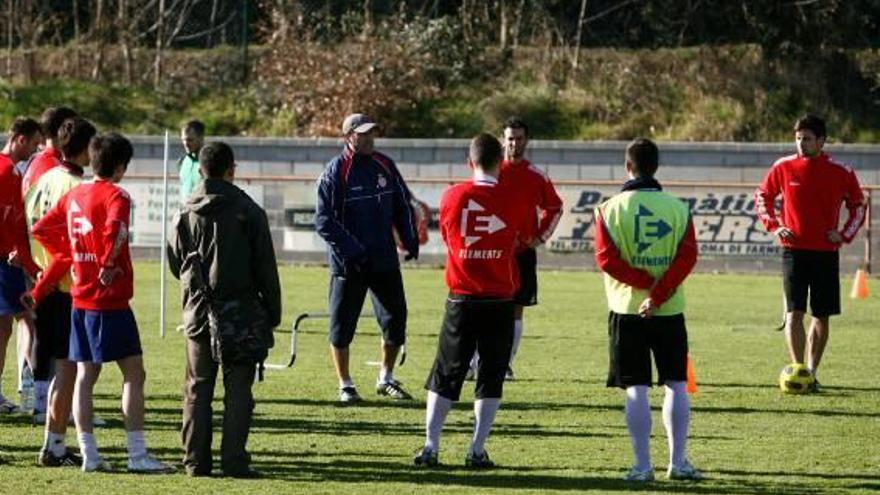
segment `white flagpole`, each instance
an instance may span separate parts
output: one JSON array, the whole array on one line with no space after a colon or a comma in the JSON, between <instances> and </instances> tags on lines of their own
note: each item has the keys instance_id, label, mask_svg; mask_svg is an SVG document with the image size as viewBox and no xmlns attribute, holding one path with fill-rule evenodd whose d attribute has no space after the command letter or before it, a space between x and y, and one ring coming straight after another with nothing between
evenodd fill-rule
<instances>
[{"instance_id":1,"label":"white flagpole","mask_svg":"<svg viewBox=\"0 0 880 495\"><path fill-rule=\"evenodd\" d=\"M169 131L166 129L164 140L163 167L163 195L161 221L162 225L161 234L160 260L160 337L165 338L166 320L166 257L168 203L169 145Z\"/></svg>"}]
</instances>

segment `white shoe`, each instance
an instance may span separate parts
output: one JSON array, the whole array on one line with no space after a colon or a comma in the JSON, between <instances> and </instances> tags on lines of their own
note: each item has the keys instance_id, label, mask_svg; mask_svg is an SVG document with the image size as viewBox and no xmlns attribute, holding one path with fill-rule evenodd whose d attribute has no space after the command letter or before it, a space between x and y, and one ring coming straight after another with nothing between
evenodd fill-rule
<instances>
[{"instance_id":1,"label":"white shoe","mask_svg":"<svg viewBox=\"0 0 880 495\"><path fill-rule=\"evenodd\" d=\"M653 468L649 468L643 471L632 467L626 474L623 479L626 481L643 483L652 482L656 479L655 478Z\"/></svg>"},{"instance_id":2,"label":"white shoe","mask_svg":"<svg viewBox=\"0 0 880 495\"><path fill-rule=\"evenodd\" d=\"M127 468L130 473L154 474L168 474L173 473L176 471L174 467L164 463L149 454L144 455L136 458L129 458Z\"/></svg>"},{"instance_id":3,"label":"white shoe","mask_svg":"<svg viewBox=\"0 0 880 495\"><path fill-rule=\"evenodd\" d=\"M688 480L699 481L703 479L702 473L698 470L686 459L681 465L677 467L672 465L669 466L667 473L667 478L674 480Z\"/></svg>"},{"instance_id":4,"label":"white shoe","mask_svg":"<svg viewBox=\"0 0 880 495\"><path fill-rule=\"evenodd\" d=\"M84 459L81 470L84 472L112 472L113 470L111 465L101 457L94 459Z\"/></svg>"},{"instance_id":5,"label":"white shoe","mask_svg":"<svg viewBox=\"0 0 880 495\"><path fill-rule=\"evenodd\" d=\"M14 414L20 412L19 406L14 403L3 395L0 395L0 414Z\"/></svg>"}]
</instances>

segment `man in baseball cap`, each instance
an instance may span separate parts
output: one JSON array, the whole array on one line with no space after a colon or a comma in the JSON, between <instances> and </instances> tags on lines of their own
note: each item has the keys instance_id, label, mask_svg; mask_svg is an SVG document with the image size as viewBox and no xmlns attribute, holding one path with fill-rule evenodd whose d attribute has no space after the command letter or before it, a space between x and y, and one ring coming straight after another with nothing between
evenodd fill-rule
<instances>
[{"instance_id":1,"label":"man in baseball cap","mask_svg":"<svg viewBox=\"0 0 880 495\"><path fill-rule=\"evenodd\" d=\"M318 196L315 219L317 232L327 243L331 275L329 302L330 323L329 338L332 357L339 382L339 399L344 405L361 401L349 371L349 346L353 338L367 291L371 293L374 310L382 332L382 365L376 385L376 393L396 399L412 399L392 374L396 357L405 342L407 311L394 230L400 238L406 260L418 258L419 248L416 216L411 204L411 195L394 162L387 156L374 150L374 131L376 124L369 116L357 113L345 118L342 127L345 149L331 160L318 181Z\"/></svg>"}]
</instances>

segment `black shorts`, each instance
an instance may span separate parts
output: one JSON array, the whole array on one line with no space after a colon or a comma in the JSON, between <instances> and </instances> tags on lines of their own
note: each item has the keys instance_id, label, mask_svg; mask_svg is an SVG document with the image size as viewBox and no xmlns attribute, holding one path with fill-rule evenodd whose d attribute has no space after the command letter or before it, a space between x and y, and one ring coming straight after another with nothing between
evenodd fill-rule
<instances>
[{"instance_id":1,"label":"black shorts","mask_svg":"<svg viewBox=\"0 0 880 495\"><path fill-rule=\"evenodd\" d=\"M45 297L35 310L35 339L34 346L37 347L36 354L57 359L68 359L71 330L71 297L69 293L56 290Z\"/></svg>"},{"instance_id":2,"label":"black shorts","mask_svg":"<svg viewBox=\"0 0 880 495\"><path fill-rule=\"evenodd\" d=\"M458 401L470 363L475 351L479 351L480 365L477 373L475 395L477 399L502 397L503 385L510 357L513 337L513 300L485 299L451 295L447 300L444 318L440 332L437 354L424 388L453 401Z\"/></svg>"},{"instance_id":3,"label":"black shorts","mask_svg":"<svg viewBox=\"0 0 880 495\"><path fill-rule=\"evenodd\" d=\"M383 335L383 340L386 345L399 346L405 344L405 332L407 317L407 309L401 273L398 269L390 272L364 273L352 273L345 276L331 275L329 286L329 306L330 320L329 341L335 348L347 348L352 341L368 289L370 291L374 312Z\"/></svg>"},{"instance_id":4,"label":"black shorts","mask_svg":"<svg viewBox=\"0 0 880 495\"><path fill-rule=\"evenodd\" d=\"M683 314L643 318L638 315L621 314L610 312L608 322L609 346L609 371L606 386L624 388L636 385L652 385L651 355L653 354L658 374L658 386L668 381L686 381L686 370L688 351L687 333Z\"/></svg>"},{"instance_id":5,"label":"black shorts","mask_svg":"<svg viewBox=\"0 0 880 495\"><path fill-rule=\"evenodd\" d=\"M515 259L518 266L520 284L517 292L514 296L514 301L516 305L523 306L530 306L537 305L537 293L538 289L537 278L537 255L535 249L530 248L516 255Z\"/></svg>"},{"instance_id":6,"label":"black shorts","mask_svg":"<svg viewBox=\"0 0 880 495\"><path fill-rule=\"evenodd\" d=\"M783 249L783 282L787 312L796 311L806 312L808 294L810 313L815 317L824 317L840 314L840 296L839 255L838 251L820 251Z\"/></svg>"}]
</instances>

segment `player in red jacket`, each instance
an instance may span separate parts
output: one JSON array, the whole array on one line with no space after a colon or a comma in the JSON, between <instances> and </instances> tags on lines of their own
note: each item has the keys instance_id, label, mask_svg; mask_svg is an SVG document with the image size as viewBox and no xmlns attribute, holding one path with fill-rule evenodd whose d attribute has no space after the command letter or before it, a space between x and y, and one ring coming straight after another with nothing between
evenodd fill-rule
<instances>
[{"instance_id":1,"label":"player in red jacket","mask_svg":"<svg viewBox=\"0 0 880 495\"><path fill-rule=\"evenodd\" d=\"M778 160L772 167L755 193L755 204L760 219L767 230L775 235L783 248L783 278L786 303L786 339L792 362L804 364L806 347L806 365L815 376L829 337L830 316L840 314L839 247L853 240L865 220L866 204L858 179L853 169L834 160L822 150L826 137L826 124L819 116L807 115L796 122L794 129L798 153ZM812 319L809 335L805 336L803 321L808 295ZM839 226L841 205L846 205L849 214L843 228ZM775 199L781 195L783 208L779 217L775 210ZM818 381L814 381L814 392L819 390Z\"/></svg>"},{"instance_id":2,"label":"player in red jacket","mask_svg":"<svg viewBox=\"0 0 880 495\"><path fill-rule=\"evenodd\" d=\"M521 214L528 219L523 228L522 238L526 240L519 248L515 258L519 275L519 288L514 297L514 338L510 361L506 374L506 380L514 380L513 363L516 356L524 330L523 307L537 305L537 257L536 248L550 239L562 215L562 202L552 182L545 172L531 164L525 157L529 136L529 128L523 120L517 117L511 117L505 122L503 138L504 158L500 166L499 183L516 191L516 197L512 200L521 210ZM471 364L473 374L478 364L476 357Z\"/></svg>"},{"instance_id":3,"label":"player in red jacket","mask_svg":"<svg viewBox=\"0 0 880 495\"><path fill-rule=\"evenodd\" d=\"M93 388L99 376L103 363L116 361L123 375L122 407L128 444L128 471L133 472L168 472L170 468L147 453L143 430L144 416L144 372L141 346L136 322L129 305L133 292L133 273L128 244L128 227L131 209L129 194L116 185L124 175L133 152L131 143L120 134L108 133L93 137L89 145L89 159L95 174L94 181L81 184L70 191L32 227L32 235L51 252L59 254L46 269L47 273L56 273L54 265L72 263L73 281L71 288L72 303L69 359L77 363L77 378L75 388L74 414L83 461L82 471L107 471L111 467L99 454L93 431Z\"/></svg>"},{"instance_id":4,"label":"player in red jacket","mask_svg":"<svg viewBox=\"0 0 880 495\"><path fill-rule=\"evenodd\" d=\"M445 277L449 292L434 365L427 381L426 441L424 447L414 460L415 466L437 466L441 429L453 402L459 399L462 385L474 352L479 350L481 361L477 375L474 406L475 428L471 445L465 457L465 466L472 468L485 468L494 466L485 450L484 446L499 406L512 344L514 295L518 287L518 276L514 259L517 242L525 220L515 205L518 192L499 185L497 177L502 151L500 141L488 134L479 134L470 143L470 164L474 171L473 180L453 186L444 193L440 205L440 232L447 246Z\"/></svg>"},{"instance_id":5,"label":"player in red jacket","mask_svg":"<svg viewBox=\"0 0 880 495\"><path fill-rule=\"evenodd\" d=\"M7 346L12 333L14 318L20 318L25 322L23 334L26 343L24 348L29 350L32 333L32 322L20 300L25 290L25 271L33 279L39 270L31 256L21 190L21 177L15 167L16 163L28 159L36 150L42 139L41 127L35 120L27 118L17 118L12 123L8 132L6 142L0 154L0 377L4 368ZM4 396L0 390L0 413L16 412L19 408ZM16 264L23 266L24 271L20 268Z\"/></svg>"}]
</instances>

